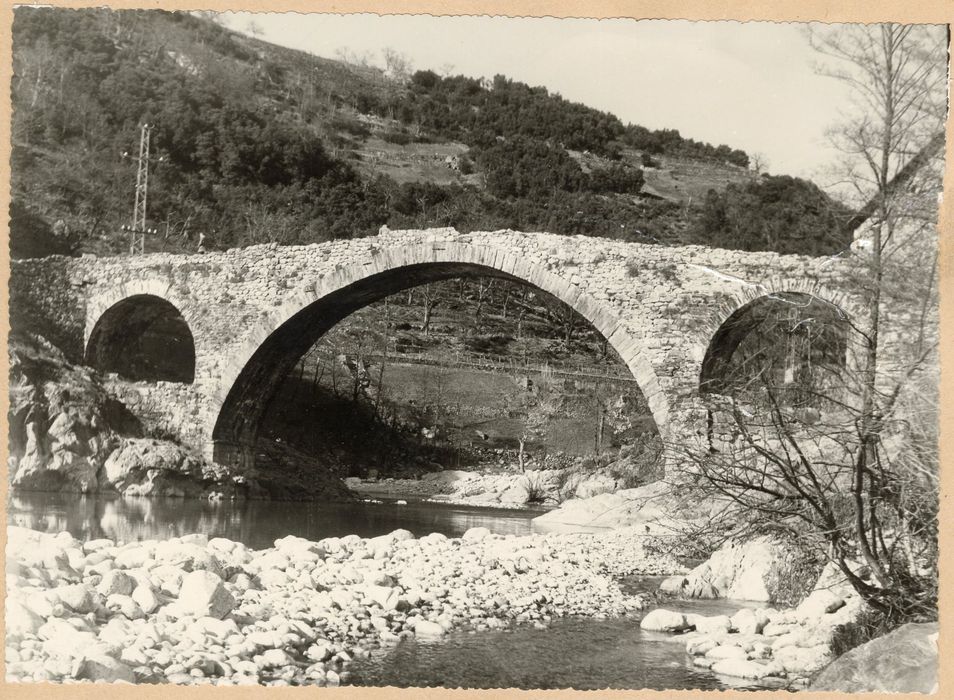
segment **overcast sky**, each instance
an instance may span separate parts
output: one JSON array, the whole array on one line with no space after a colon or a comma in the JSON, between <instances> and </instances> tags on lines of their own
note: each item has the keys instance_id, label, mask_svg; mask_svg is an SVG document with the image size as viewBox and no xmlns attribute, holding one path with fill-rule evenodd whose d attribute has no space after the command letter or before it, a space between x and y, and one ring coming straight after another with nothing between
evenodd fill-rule
<instances>
[{"instance_id":1,"label":"overcast sky","mask_svg":"<svg viewBox=\"0 0 954 700\"><path fill-rule=\"evenodd\" d=\"M267 41L334 59L341 48L358 55L367 53L380 65L382 48L390 47L409 57L416 69L451 69L453 73L486 78L500 73L532 85L541 85L570 99L616 114L621 120L653 128L677 128L683 136L765 155L771 173L812 177L834 158L824 133L847 105L844 89L839 82L814 74L812 52L803 33L804 25L765 23L404 16L228 13L224 18L227 26L246 33L253 19Z\"/></svg>"}]
</instances>

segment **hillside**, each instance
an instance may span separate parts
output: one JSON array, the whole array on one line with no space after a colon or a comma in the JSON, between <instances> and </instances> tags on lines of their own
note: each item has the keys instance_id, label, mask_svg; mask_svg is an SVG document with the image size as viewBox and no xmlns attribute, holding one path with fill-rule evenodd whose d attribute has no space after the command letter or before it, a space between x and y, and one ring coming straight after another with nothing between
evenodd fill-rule
<instances>
[{"instance_id":1,"label":"hillside","mask_svg":"<svg viewBox=\"0 0 954 700\"><path fill-rule=\"evenodd\" d=\"M389 72L313 56L231 32L208 19L184 13L20 8L14 12L14 52L11 247L14 258L65 252L119 253L129 246L119 226L130 222L140 124L152 123L153 158L149 195L149 225L160 232L147 241L147 250L194 251L202 233L206 248L225 248L261 242L303 243L373 234L383 223L393 228L451 225L461 230L512 228L603 236L667 244L692 243L819 254L842 249L848 240L839 227L849 214L809 183L791 178L757 177L747 169L748 155L736 149L697 142L671 130L652 131L503 76L487 79L393 70Z\"/></svg>"},{"instance_id":2,"label":"hillside","mask_svg":"<svg viewBox=\"0 0 954 700\"><path fill-rule=\"evenodd\" d=\"M295 447L350 475L362 475L370 468L383 474L406 470L411 474L439 463L446 468L513 468L521 436L528 438L526 451L536 459L558 464L612 457L625 444L651 444L657 431L645 399L627 366L597 330L564 304L525 285L498 279L478 278L434 283L392 296L361 309L327 333L288 375L266 413L262 439ZM541 414L540 388L549 394Z\"/></svg>"}]
</instances>

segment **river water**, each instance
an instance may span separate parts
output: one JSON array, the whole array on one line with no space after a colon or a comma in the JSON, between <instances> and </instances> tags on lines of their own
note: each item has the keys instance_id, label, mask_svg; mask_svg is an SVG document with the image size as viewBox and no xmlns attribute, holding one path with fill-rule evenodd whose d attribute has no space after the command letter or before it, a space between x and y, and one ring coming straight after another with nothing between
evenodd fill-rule
<instances>
[{"instance_id":1,"label":"river water","mask_svg":"<svg viewBox=\"0 0 954 700\"><path fill-rule=\"evenodd\" d=\"M502 688L651 689L683 689L758 688L748 682L736 682L692 665L692 660L673 636L641 631L635 620L554 619L545 630L522 625L500 630L452 632L439 641L403 640L395 646L377 650L367 659L354 662L350 683L369 686ZM68 531L80 540L103 538L124 542L166 538L198 532L239 541L255 549L271 547L277 538L294 534L311 540L353 534L369 538L404 527L419 537L432 531L458 537L471 527L486 527L495 533L523 535L532 532L531 520L541 512L466 507L409 500L405 506L392 501L314 504L295 502L246 501L242 502L88 496L48 493L20 493L8 496L7 523L49 532ZM709 615L730 614L749 604L737 601L671 601L666 608ZM620 583L631 592L654 590L657 580L635 578Z\"/></svg>"},{"instance_id":2,"label":"river water","mask_svg":"<svg viewBox=\"0 0 954 700\"><path fill-rule=\"evenodd\" d=\"M8 498L7 523L48 532L68 531L80 540L104 538L125 542L168 538L194 533L240 541L254 549L271 548L275 540L292 534L311 540L354 534L371 538L403 527L419 537L437 531L451 537L458 537L471 527L486 527L495 533L521 535L531 533L531 520L542 511L477 508L410 500L403 506L392 500L379 502L323 503L256 501L215 501L174 498L130 498L32 492L12 495Z\"/></svg>"}]
</instances>

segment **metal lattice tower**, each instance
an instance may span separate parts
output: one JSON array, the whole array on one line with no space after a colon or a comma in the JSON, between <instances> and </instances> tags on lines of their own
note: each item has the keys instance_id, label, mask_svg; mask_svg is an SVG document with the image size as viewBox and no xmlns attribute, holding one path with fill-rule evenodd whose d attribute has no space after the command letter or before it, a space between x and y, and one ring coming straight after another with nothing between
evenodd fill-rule
<instances>
[{"instance_id":1,"label":"metal lattice tower","mask_svg":"<svg viewBox=\"0 0 954 700\"><path fill-rule=\"evenodd\" d=\"M135 206L133 218L133 225L134 235L140 234L140 252L144 251L144 235L146 220L149 169L150 139L151 125L143 124L141 131L135 198Z\"/></svg>"},{"instance_id":2,"label":"metal lattice tower","mask_svg":"<svg viewBox=\"0 0 954 700\"><path fill-rule=\"evenodd\" d=\"M143 124L141 128L140 146L137 164L137 172L133 218L131 227L122 226L123 230L128 231L130 235L130 254L140 253L144 252L146 234L155 232L146 228L150 154L150 137L153 126L149 124Z\"/></svg>"}]
</instances>

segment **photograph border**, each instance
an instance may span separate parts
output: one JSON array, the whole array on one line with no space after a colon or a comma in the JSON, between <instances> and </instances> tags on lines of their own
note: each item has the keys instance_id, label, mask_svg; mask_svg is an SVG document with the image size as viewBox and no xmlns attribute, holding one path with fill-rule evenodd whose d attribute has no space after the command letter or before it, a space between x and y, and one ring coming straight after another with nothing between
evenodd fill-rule
<instances>
[{"instance_id":1,"label":"photograph border","mask_svg":"<svg viewBox=\"0 0 954 700\"><path fill-rule=\"evenodd\" d=\"M41 5L68 8L151 9L348 14L353 13L383 14L482 15L520 17L669 19L799 22L882 22L954 24L954 4L948 0L917 0L904 6L897 0L839 2L835 0L714 0L620 2L608 0L550 2L485 0L445 0L385 2L354 0L317 1L287 0L181 2L177 0L90 2L52 0ZM941 364L940 450L941 482L939 525L940 549L940 630L954 626L954 571L952 567L952 506L950 498L954 452L954 244L954 197L950 193L954 179L954 121L948 109L944 190L939 217ZM570 698L583 690L452 690L443 688L413 689L362 687L321 688L297 687L173 687L169 685L136 685L5 683L5 661L0 657L0 695L11 700L26 698L136 698L164 700L172 693L177 697L206 698L297 697L310 693L339 698L440 698L452 693L454 698ZM0 11L0 87L3 91L4 118L0 123L3 187L0 191L0 210L9 212L13 3L4 0ZM788 691L604 690L585 691L590 698L688 698L711 697L793 698ZM939 635L939 698L954 697L954 664L942 661L954 657L954 639L950 630ZM10 253L7 245L0 247L0 296L4 301L4 320L0 327L0 340L8 342ZM0 506L6 523L8 444L3 439L0 487ZM9 406L9 358L4 351L0 374L4 418ZM853 697L847 693L800 692L799 698ZM864 694L865 698L903 698L923 695ZM6 548L6 526L0 529L0 548ZM9 241L9 219L4 215L2 225ZM0 595L5 596L4 581L0 580Z\"/></svg>"}]
</instances>

